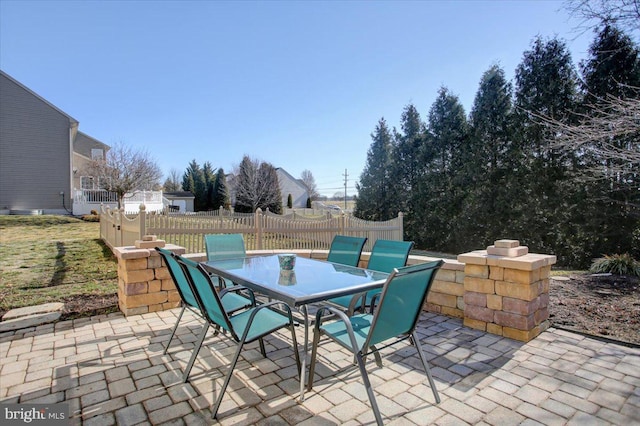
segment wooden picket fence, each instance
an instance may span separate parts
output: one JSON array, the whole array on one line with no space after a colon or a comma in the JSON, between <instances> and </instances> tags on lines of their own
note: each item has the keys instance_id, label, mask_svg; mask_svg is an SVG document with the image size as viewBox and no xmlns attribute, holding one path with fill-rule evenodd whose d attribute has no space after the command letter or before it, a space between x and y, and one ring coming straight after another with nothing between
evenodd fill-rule
<instances>
[{"instance_id":1,"label":"wooden picket fence","mask_svg":"<svg viewBox=\"0 0 640 426\"><path fill-rule=\"evenodd\" d=\"M189 214L163 214L147 213L144 208L137 215L130 215L116 209L101 208L100 217L101 237L109 247L131 246L144 235L155 235L169 243L185 247L187 253L204 253L204 235L222 233L243 233L247 250L276 249L300 250L305 249L328 249L333 238L336 234L367 237L366 251L370 251L377 239L403 240L403 217L402 213L392 220L379 222L367 221L345 214L336 215L326 214L307 216L295 212L285 215L279 215L259 210L255 213L234 213L223 211Z\"/></svg>"}]
</instances>

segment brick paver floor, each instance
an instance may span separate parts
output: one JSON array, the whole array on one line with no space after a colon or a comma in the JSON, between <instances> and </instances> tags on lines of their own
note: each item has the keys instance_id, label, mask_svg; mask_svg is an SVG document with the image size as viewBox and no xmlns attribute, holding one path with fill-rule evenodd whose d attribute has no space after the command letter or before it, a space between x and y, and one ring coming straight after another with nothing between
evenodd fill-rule
<instances>
[{"instance_id":1,"label":"brick paver floor","mask_svg":"<svg viewBox=\"0 0 640 426\"><path fill-rule=\"evenodd\" d=\"M640 425L640 349L601 341L552 328L529 343L522 343L464 327L460 320L424 313L419 324L419 331L442 401L436 405L414 348L403 343L383 351L384 368L379 368L370 360L368 367L385 425L462 425L467 424L498 425L532 424L555 425ZM69 403L72 424L129 426L148 424L189 425L212 424L210 408L234 348L218 336L209 336L191 374L190 383L181 383L181 376L201 326L197 319L182 323L167 355L163 355L164 345L179 310L175 310L128 317L114 314L57 323L0 335L0 403ZM358 371L352 364L352 356L336 345L324 340L320 348L314 388L302 403L297 400L298 380L290 339L283 333L266 338L268 358L264 360L255 344L249 346L240 360L219 411L220 425L355 425L375 423ZM299 326L300 343L304 334Z\"/></svg>"}]
</instances>

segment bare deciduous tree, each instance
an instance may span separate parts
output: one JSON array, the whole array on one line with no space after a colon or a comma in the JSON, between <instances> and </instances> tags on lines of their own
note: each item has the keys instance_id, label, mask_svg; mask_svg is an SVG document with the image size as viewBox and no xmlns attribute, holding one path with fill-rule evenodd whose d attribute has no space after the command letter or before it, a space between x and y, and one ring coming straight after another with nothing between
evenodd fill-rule
<instances>
[{"instance_id":1,"label":"bare deciduous tree","mask_svg":"<svg viewBox=\"0 0 640 426\"><path fill-rule=\"evenodd\" d=\"M593 21L602 22L608 22L616 25L622 28L627 28L633 30L640 28L640 0L568 0L564 2L566 9L574 16L583 19L578 29L587 30L593 28Z\"/></svg>"},{"instance_id":2,"label":"bare deciduous tree","mask_svg":"<svg viewBox=\"0 0 640 426\"><path fill-rule=\"evenodd\" d=\"M608 163L608 169L598 168L599 171L607 174L632 170L640 170L640 99L620 99L610 95L598 105L591 107L587 113L575 113L578 119L579 124L570 124L539 115L538 118L550 128L554 137L550 148L588 153ZM611 170L616 164L624 170ZM622 146L619 142L622 138L628 142Z\"/></svg>"},{"instance_id":3,"label":"bare deciduous tree","mask_svg":"<svg viewBox=\"0 0 640 426\"><path fill-rule=\"evenodd\" d=\"M282 200L275 171L270 164L261 162L248 156L244 156L242 161L236 170L235 177L235 190L236 200L235 209L239 212L254 212L259 208L266 208L270 206L281 206Z\"/></svg>"},{"instance_id":4,"label":"bare deciduous tree","mask_svg":"<svg viewBox=\"0 0 640 426\"><path fill-rule=\"evenodd\" d=\"M308 196L312 201L315 201L319 195L315 181L314 177L311 171L304 169L301 174L301 178L300 178L304 185L307 190Z\"/></svg>"},{"instance_id":5,"label":"bare deciduous tree","mask_svg":"<svg viewBox=\"0 0 640 426\"><path fill-rule=\"evenodd\" d=\"M93 176L98 178L102 188L108 191L116 193L118 198L118 208L122 207L125 194L138 190L152 190L159 186L159 182L162 176L162 171L146 150L135 150L122 143L117 143L107 152L104 159L92 161L89 166L89 171Z\"/></svg>"},{"instance_id":6,"label":"bare deciduous tree","mask_svg":"<svg viewBox=\"0 0 640 426\"><path fill-rule=\"evenodd\" d=\"M173 167L169 172L169 173L163 185L163 190L167 192L172 192L181 191L182 189L181 177L179 171Z\"/></svg>"}]
</instances>

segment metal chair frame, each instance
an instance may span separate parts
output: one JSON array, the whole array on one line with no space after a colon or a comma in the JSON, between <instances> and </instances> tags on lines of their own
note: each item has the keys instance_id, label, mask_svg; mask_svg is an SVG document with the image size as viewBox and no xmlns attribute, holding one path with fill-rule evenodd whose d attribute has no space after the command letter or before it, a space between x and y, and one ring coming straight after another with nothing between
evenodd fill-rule
<instances>
[{"instance_id":1,"label":"metal chair frame","mask_svg":"<svg viewBox=\"0 0 640 426\"><path fill-rule=\"evenodd\" d=\"M369 353L374 353L377 365L382 367L379 351L409 338L415 346L425 371L436 402L440 403L440 399L425 356L415 329L423 306L437 270L443 264L442 260L396 269L391 273L382 290L377 308L373 314L360 314L350 317L341 310L331 306L321 306L316 315L308 385L308 390L312 390L319 339L323 333L354 354L378 425L383 425L382 419L365 366L366 358ZM323 325L325 319L335 317L339 320ZM392 342L380 346L378 345L393 338ZM402 286L402 291L396 291L395 286ZM410 276L416 282L406 282ZM328 311L335 315L326 315L324 311ZM417 298L417 291L423 293ZM396 306L402 307L396 313ZM413 274L421 274L419 277Z\"/></svg>"}]
</instances>

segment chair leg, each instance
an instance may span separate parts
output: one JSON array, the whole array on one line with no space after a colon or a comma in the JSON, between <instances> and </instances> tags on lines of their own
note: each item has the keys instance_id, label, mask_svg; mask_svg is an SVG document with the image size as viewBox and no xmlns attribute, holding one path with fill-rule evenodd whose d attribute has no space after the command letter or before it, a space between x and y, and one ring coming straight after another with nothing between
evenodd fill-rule
<instances>
[{"instance_id":1,"label":"chair leg","mask_svg":"<svg viewBox=\"0 0 640 426\"><path fill-rule=\"evenodd\" d=\"M314 375L316 360L318 344L320 339L320 331L316 328L314 331L314 336L312 345L311 362L310 360L308 383L307 390L311 391L313 383Z\"/></svg>"},{"instance_id":2,"label":"chair leg","mask_svg":"<svg viewBox=\"0 0 640 426\"><path fill-rule=\"evenodd\" d=\"M292 345L297 366L298 373L298 377L300 377L301 371L301 363L299 354L297 346L297 340L295 332L295 326L292 320L289 328L291 332L292 336Z\"/></svg>"},{"instance_id":3,"label":"chair leg","mask_svg":"<svg viewBox=\"0 0 640 426\"><path fill-rule=\"evenodd\" d=\"M218 397L212 410L212 418L215 419L217 418L217 413L219 409L222 399L230 381L233 371L238 360L243 346L245 341L238 342L238 347L233 359L230 365L223 384L220 390Z\"/></svg>"},{"instance_id":4,"label":"chair leg","mask_svg":"<svg viewBox=\"0 0 640 426\"><path fill-rule=\"evenodd\" d=\"M356 357L357 361L364 384L366 390L378 425L382 426L383 422L381 416L373 391L367 372L365 368L365 364L361 352L357 352Z\"/></svg>"},{"instance_id":5,"label":"chair leg","mask_svg":"<svg viewBox=\"0 0 640 426\"><path fill-rule=\"evenodd\" d=\"M207 332L209 327L209 323L205 323L205 324L198 339L195 347L191 357L185 370L183 374L183 383L186 383L188 381L188 377L192 368L196 358L201 348Z\"/></svg>"},{"instance_id":6,"label":"chair leg","mask_svg":"<svg viewBox=\"0 0 640 426\"><path fill-rule=\"evenodd\" d=\"M186 307L183 303L182 308L175 324L173 328L172 332L168 341L166 344L163 354L166 355L169 348L171 342L176 332L181 319L185 311Z\"/></svg>"},{"instance_id":7,"label":"chair leg","mask_svg":"<svg viewBox=\"0 0 640 426\"><path fill-rule=\"evenodd\" d=\"M374 350L373 352L375 361L377 366L380 368L384 367L383 366L382 360L379 352L377 351L379 350ZM375 349L375 346L372 347Z\"/></svg>"},{"instance_id":8,"label":"chair leg","mask_svg":"<svg viewBox=\"0 0 640 426\"><path fill-rule=\"evenodd\" d=\"M264 358L265 357L266 359L266 352L265 345L263 339L264 338L259 338L259 344L260 350Z\"/></svg>"},{"instance_id":9,"label":"chair leg","mask_svg":"<svg viewBox=\"0 0 640 426\"><path fill-rule=\"evenodd\" d=\"M416 347L418 353L421 360L426 373L434 396L436 401L436 403L440 403L440 398L433 379L429 368L428 363L423 352L422 347L417 337L414 332L411 337Z\"/></svg>"}]
</instances>

